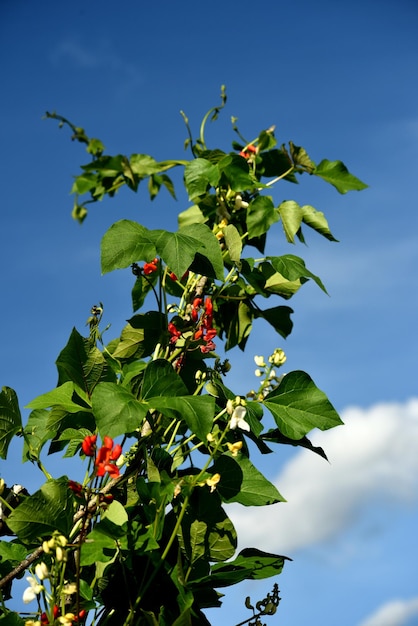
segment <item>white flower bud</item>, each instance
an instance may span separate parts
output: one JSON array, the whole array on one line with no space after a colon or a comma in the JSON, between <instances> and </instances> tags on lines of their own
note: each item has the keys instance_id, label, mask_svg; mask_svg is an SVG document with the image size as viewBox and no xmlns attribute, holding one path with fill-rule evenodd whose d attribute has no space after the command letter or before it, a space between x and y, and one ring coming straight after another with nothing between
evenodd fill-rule
<instances>
[{"instance_id":1,"label":"white flower bud","mask_svg":"<svg viewBox=\"0 0 418 626\"><path fill-rule=\"evenodd\" d=\"M47 565L43 562L39 563L35 566L35 573L39 580L43 580L49 577L49 573Z\"/></svg>"}]
</instances>

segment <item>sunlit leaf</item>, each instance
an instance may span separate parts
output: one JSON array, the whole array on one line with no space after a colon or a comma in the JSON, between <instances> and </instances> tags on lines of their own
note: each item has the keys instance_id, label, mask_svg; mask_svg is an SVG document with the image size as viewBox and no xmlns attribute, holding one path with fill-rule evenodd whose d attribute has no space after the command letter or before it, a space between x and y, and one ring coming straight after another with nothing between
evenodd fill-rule
<instances>
[{"instance_id":1,"label":"sunlit leaf","mask_svg":"<svg viewBox=\"0 0 418 626\"><path fill-rule=\"evenodd\" d=\"M190 430L201 440L206 442L206 437L212 428L215 405L214 398L208 395L203 396L165 397L155 397L147 399L149 405L167 416L175 419L184 420Z\"/></svg>"},{"instance_id":2,"label":"sunlit leaf","mask_svg":"<svg viewBox=\"0 0 418 626\"><path fill-rule=\"evenodd\" d=\"M307 269L303 260L297 256L288 254L278 257L267 257L276 271L290 281L296 281L300 279L311 279L327 294L325 287L319 277L315 275Z\"/></svg>"},{"instance_id":3,"label":"sunlit leaf","mask_svg":"<svg viewBox=\"0 0 418 626\"><path fill-rule=\"evenodd\" d=\"M207 189L211 186L215 187L218 183L220 174L217 165L203 158L196 158L187 164L184 171L184 176L185 184L190 200L193 200L206 193Z\"/></svg>"},{"instance_id":4,"label":"sunlit leaf","mask_svg":"<svg viewBox=\"0 0 418 626\"><path fill-rule=\"evenodd\" d=\"M328 223L323 213L319 211L308 205L305 205L300 208L303 214L303 222L330 241L338 241L332 234L329 228Z\"/></svg>"},{"instance_id":5,"label":"sunlit leaf","mask_svg":"<svg viewBox=\"0 0 418 626\"><path fill-rule=\"evenodd\" d=\"M223 230L223 233L230 260L237 265L239 265L243 246L241 237L236 227L232 224L228 224Z\"/></svg>"},{"instance_id":6,"label":"sunlit leaf","mask_svg":"<svg viewBox=\"0 0 418 626\"><path fill-rule=\"evenodd\" d=\"M294 238L301 225L303 217L303 212L300 206L294 201L284 201L279 205L278 210L282 221L283 229L285 233L287 241L294 244Z\"/></svg>"},{"instance_id":7,"label":"sunlit leaf","mask_svg":"<svg viewBox=\"0 0 418 626\"><path fill-rule=\"evenodd\" d=\"M243 453L234 458L228 454L224 454L215 461L214 468L214 472L219 473L222 478L216 488L225 502L236 502L246 506L262 506L285 501L275 486L257 470L248 458Z\"/></svg>"},{"instance_id":8,"label":"sunlit leaf","mask_svg":"<svg viewBox=\"0 0 418 626\"><path fill-rule=\"evenodd\" d=\"M123 434L132 432L141 427L147 413L148 407L137 400L133 394L127 389L115 383L100 383L95 389L92 396L92 405L94 414L99 432L102 438L106 435L112 438Z\"/></svg>"},{"instance_id":9,"label":"sunlit leaf","mask_svg":"<svg viewBox=\"0 0 418 626\"><path fill-rule=\"evenodd\" d=\"M48 408L55 405L58 405L70 412L77 412L81 410L89 411L91 409L75 402L74 402L73 398L77 388L72 381L67 381L49 392L45 393L31 401L25 408L38 409Z\"/></svg>"},{"instance_id":10,"label":"sunlit leaf","mask_svg":"<svg viewBox=\"0 0 418 626\"><path fill-rule=\"evenodd\" d=\"M313 173L331 184L342 194L344 194L351 190L362 190L368 187L367 185L350 173L345 165L340 161L330 161L324 158L314 170Z\"/></svg>"},{"instance_id":11,"label":"sunlit leaf","mask_svg":"<svg viewBox=\"0 0 418 626\"><path fill-rule=\"evenodd\" d=\"M187 394L187 388L173 368L172 364L162 358L149 362L144 372L144 377L142 387L142 399L146 400L153 397L160 396L178 396Z\"/></svg>"},{"instance_id":12,"label":"sunlit leaf","mask_svg":"<svg viewBox=\"0 0 418 626\"><path fill-rule=\"evenodd\" d=\"M222 253L218 240L215 236L210 228L204 224L200 224L187 225L179 231L180 234L189 236L200 242L201 246L196 252L198 257L201 257L206 261L204 271L196 270L192 267L193 270L203 275L223 280L224 276L224 269Z\"/></svg>"},{"instance_id":13,"label":"sunlit leaf","mask_svg":"<svg viewBox=\"0 0 418 626\"><path fill-rule=\"evenodd\" d=\"M128 220L120 220L112 225L105 234L102 239L101 246L101 268L103 274L107 273L116 269L123 269L135 262L143 261L148 262L152 260L157 254L154 242L149 235L149 230L138 223Z\"/></svg>"},{"instance_id":14,"label":"sunlit leaf","mask_svg":"<svg viewBox=\"0 0 418 626\"><path fill-rule=\"evenodd\" d=\"M195 258L196 252L204 250L204 244L199 240L180 231L174 233L162 230L149 231L155 246L156 252L164 261L170 269L179 277L183 275L189 267Z\"/></svg>"},{"instance_id":15,"label":"sunlit leaf","mask_svg":"<svg viewBox=\"0 0 418 626\"><path fill-rule=\"evenodd\" d=\"M249 205L247 212L247 219L248 235L250 239L260 236L267 232L272 225L273 224L278 221L279 217L277 210L275 208L271 197L259 195Z\"/></svg>"},{"instance_id":16,"label":"sunlit leaf","mask_svg":"<svg viewBox=\"0 0 418 626\"><path fill-rule=\"evenodd\" d=\"M273 554L261 551L255 548L246 548L240 552L236 559L223 564L214 564L212 568L210 580L215 587L222 587L236 584L246 579L257 580L279 575L282 571L284 564L286 560L292 560L287 557Z\"/></svg>"},{"instance_id":17,"label":"sunlit leaf","mask_svg":"<svg viewBox=\"0 0 418 626\"><path fill-rule=\"evenodd\" d=\"M279 386L266 396L263 402L272 414L281 433L290 439L299 440L314 428L326 430L339 425L343 423L338 414L326 396L315 384L309 375L302 371L294 371L285 375Z\"/></svg>"}]
</instances>

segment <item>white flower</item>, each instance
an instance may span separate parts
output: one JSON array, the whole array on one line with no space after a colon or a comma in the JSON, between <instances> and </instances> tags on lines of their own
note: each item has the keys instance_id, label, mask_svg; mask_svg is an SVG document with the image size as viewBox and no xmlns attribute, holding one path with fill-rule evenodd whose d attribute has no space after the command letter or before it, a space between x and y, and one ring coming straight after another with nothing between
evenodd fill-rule
<instances>
[{"instance_id":1,"label":"white flower","mask_svg":"<svg viewBox=\"0 0 418 626\"><path fill-rule=\"evenodd\" d=\"M30 586L25 589L23 593L23 602L26 604L34 600L36 597L44 588L33 576L28 576L26 579L29 583Z\"/></svg>"},{"instance_id":2,"label":"white flower","mask_svg":"<svg viewBox=\"0 0 418 626\"><path fill-rule=\"evenodd\" d=\"M254 356L254 361L258 368L259 367L266 367L266 363L264 357L262 356L256 356L258 355Z\"/></svg>"},{"instance_id":3,"label":"white flower","mask_svg":"<svg viewBox=\"0 0 418 626\"><path fill-rule=\"evenodd\" d=\"M226 410L229 415L233 415L232 414L234 410L234 402L230 399L228 399L226 406Z\"/></svg>"},{"instance_id":4,"label":"white flower","mask_svg":"<svg viewBox=\"0 0 418 626\"><path fill-rule=\"evenodd\" d=\"M37 577L41 580L48 578L49 574L49 572L47 566L44 562L39 562L35 567L35 572Z\"/></svg>"},{"instance_id":5,"label":"white flower","mask_svg":"<svg viewBox=\"0 0 418 626\"><path fill-rule=\"evenodd\" d=\"M235 430L237 427L248 432L250 431L250 427L248 423L244 419L247 411L245 407L239 404L234 410L232 414L230 422L230 426L231 430Z\"/></svg>"},{"instance_id":6,"label":"white flower","mask_svg":"<svg viewBox=\"0 0 418 626\"><path fill-rule=\"evenodd\" d=\"M269 362L274 364L275 366L279 367L285 363L287 358L283 350L278 348L274 350L274 352L269 358Z\"/></svg>"},{"instance_id":7,"label":"white flower","mask_svg":"<svg viewBox=\"0 0 418 626\"><path fill-rule=\"evenodd\" d=\"M246 209L249 205L249 203L243 200L242 196L240 194L236 194L235 199L234 207L236 210L240 210L242 208Z\"/></svg>"}]
</instances>

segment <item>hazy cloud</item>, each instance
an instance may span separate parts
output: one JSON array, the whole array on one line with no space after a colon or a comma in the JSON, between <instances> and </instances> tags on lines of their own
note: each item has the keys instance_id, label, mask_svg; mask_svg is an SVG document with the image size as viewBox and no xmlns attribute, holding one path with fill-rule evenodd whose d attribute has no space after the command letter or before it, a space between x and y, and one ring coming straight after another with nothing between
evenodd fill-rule
<instances>
[{"instance_id":1,"label":"hazy cloud","mask_svg":"<svg viewBox=\"0 0 418 626\"><path fill-rule=\"evenodd\" d=\"M66 38L59 42L52 52L50 58L52 65L57 66L68 65L81 70L97 70L102 69L109 73L113 73L117 80L117 88L125 92L142 83L143 79L143 74L141 68L119 55L117 51L112 48L110 41L103 40L87 45L78 41L74 38Z\"/></svg>"},{"instance_id":2,"label":"hazy cloud","mask_svg":"<svg viewBox=\"0 0 418 626\"><path fill-rule=\"evenodd\" d=\"M416 502L418 489L418 399L413 399L403 404L378 404L367 409L349 408L341 414L346 425L323 433L317 433L311 438L314 444L324 447L331 464L305 450L298 452L286 465L274 481L281 493L289 501L267 508L244 509L236 505L227 508L236 528L242 545L252 545L265 550L291 554L298 550L336 538L343 532L372 505L390 506L394 504Z\"/></svg>"},{"instance_id":3,"label":"hazy cloud","mask_svg":"<svg viewBox=\"0 0 418 626\"><path fill-rule=\"evenodd\" d=\"M418 615L418 596L409 600L394 600L383 605L378 610L365 620L358 626L406 626L408 620L413 617Z\"/></svg>"}]
</instances>

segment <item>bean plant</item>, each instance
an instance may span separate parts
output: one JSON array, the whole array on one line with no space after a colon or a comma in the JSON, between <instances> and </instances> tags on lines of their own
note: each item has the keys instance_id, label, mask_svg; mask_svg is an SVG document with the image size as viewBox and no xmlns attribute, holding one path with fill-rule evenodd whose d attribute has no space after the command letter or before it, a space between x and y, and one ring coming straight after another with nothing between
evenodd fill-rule
<instances>
[{"instance_id":1,"label":"bean plant","mask_svg":"<svg viewBox=\"0 0 418 626\"><path fill-rule=\"evenodd\" d=\"M83 333L74 328L57 358L58 385L30 401L27 422L23 424L16 391L4 386L0 395L0 457L6 459L10 442L17 437L23 445L22 461L41 470L46 481L31 495L22 485L11 485L11 478L1 479L0 540L0 626L31 626L86 623L101 626L181 626L210 624L204 610L222 605L222 589L242 582L279 576L288 557L262 551L253 545L237 551L237 534L228 512L228 503L240 503L244 516L246 507L269 507L285 501L276 486L256 467L257 460L282 445L301 446L326 458L324 449L313 445L307 435L314 429L327 430L343 423L327 397L305 371L282 372L286 357L282 343L292 331L292 309L285 303L309 280L325 291L323 281L307 268L302 258L286 251L311 229L331 242L335 240L323 212L289 199L278 203L272 195L310 176L317 176L343 194L367 186L349 172L341 161L323 160L317 165L303 148L290 142L279 144L272 126L252 138L245 138L232 117L231 150L206 145L207 122L215 120L227 102L223 87L220 103L205 114L196 140L185 113L187 158L158 161L148 154L107 155L103 143L55 112L45 116L70 129L72 139L85 145L89 159L75 178L73 217L82 224L90 209L106 198L117 198L123 186L133 192L147 185L150 202L162 191L173 204L177 195L169 171L180 169L189 204L181 207L176 232L153 228L125 218L113 223L101 240L101 272L122 270L132 275L132 313L118 335L106 343L102 325L103 303L94 303ZM244 367L238 351L244 352L254 325L262 322L271 335L271 354L249 356L249 363L255 360L258 385L253 389L231 389L228 384L229 369ZM244 603L253 614L242 623L261 624L261 617L275 614L279 600L277 582L269 593L253 607L248 597ZM83 471L53 477L48 469L49 454L76 458ZM277 257L265 253L269 230L283 234L282 251ZM27 584L22 595L16 596L15 580L25 576ZM236 363L225 356L233 347Z\"/></svg>"}]
</instances>

